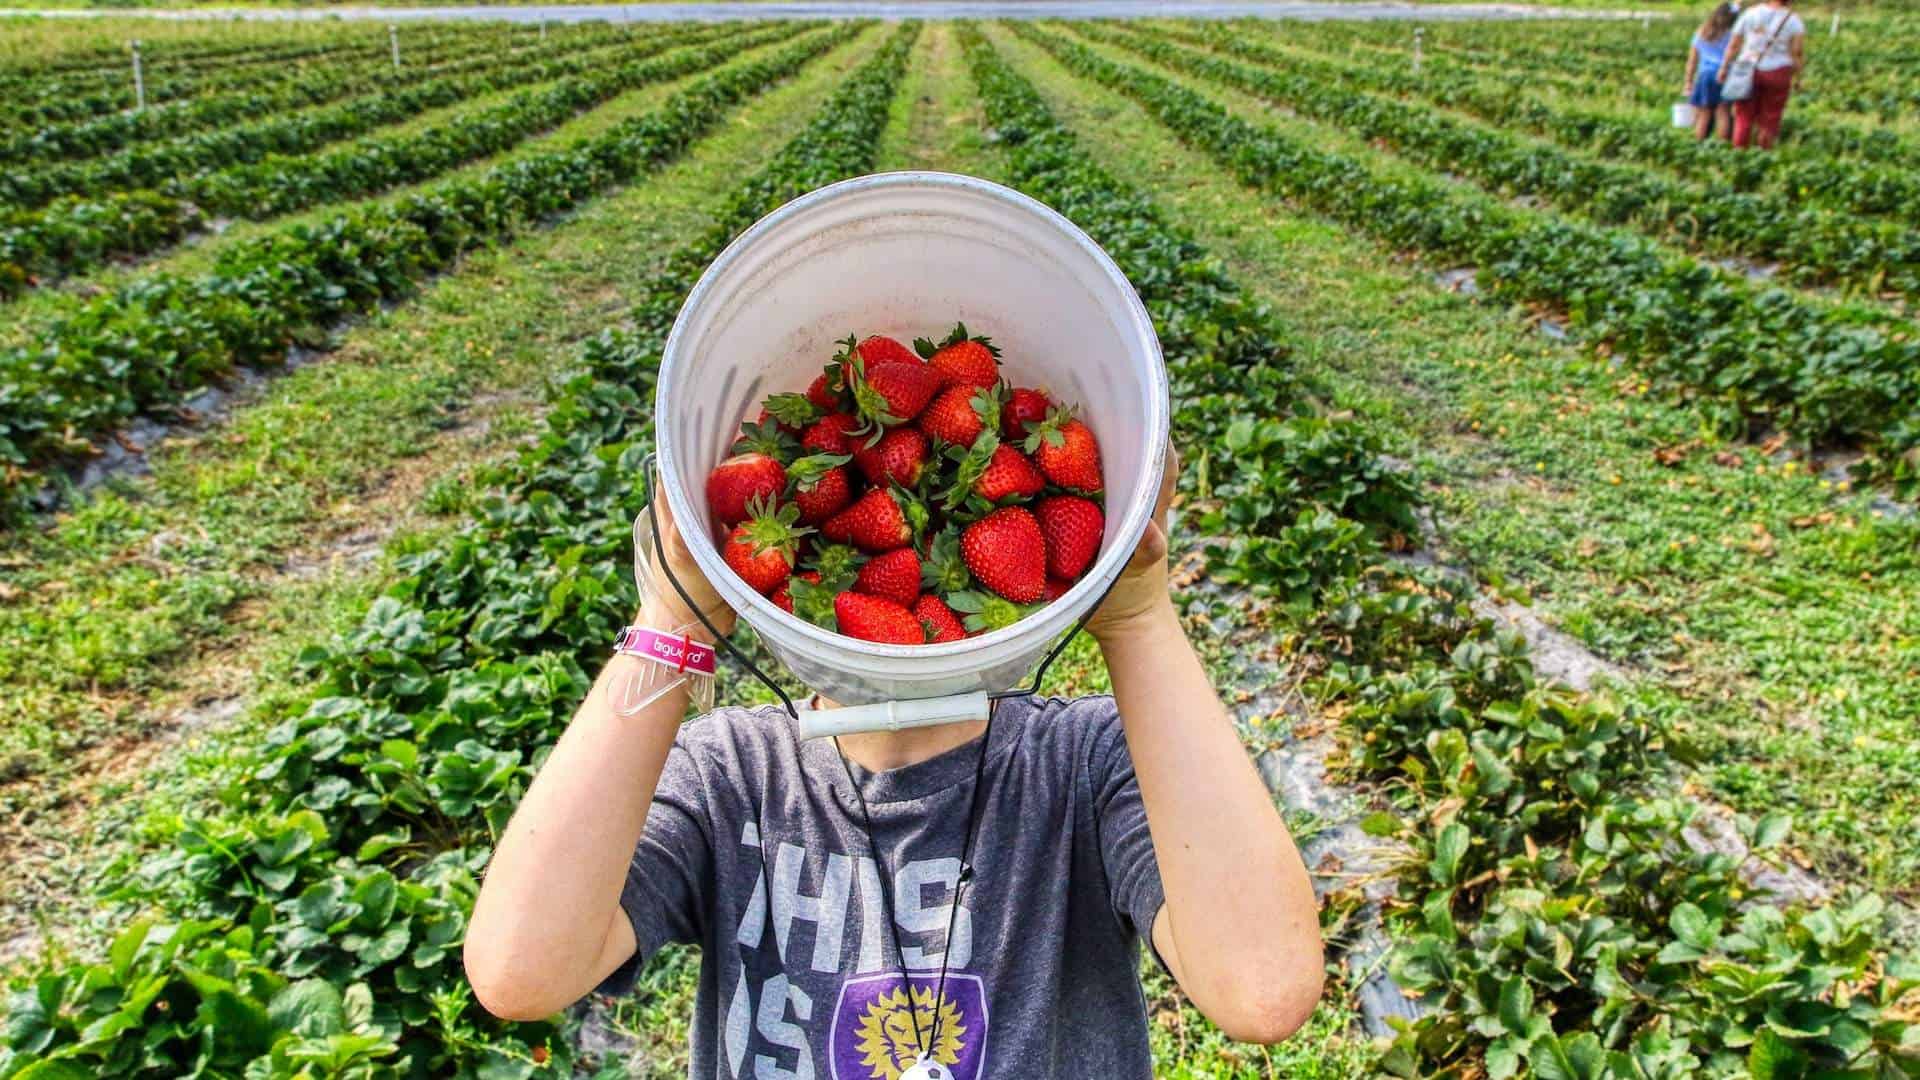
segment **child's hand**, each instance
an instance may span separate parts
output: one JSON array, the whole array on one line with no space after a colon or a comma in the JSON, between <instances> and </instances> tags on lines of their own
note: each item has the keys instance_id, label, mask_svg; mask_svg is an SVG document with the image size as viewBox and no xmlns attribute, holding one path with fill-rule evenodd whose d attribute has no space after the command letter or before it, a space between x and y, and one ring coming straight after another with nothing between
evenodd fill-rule
<instances>
[{"instance_id":1,"label":"child's hand","mask_svg":"<svg viewBox=\"0 0 1920 1080\"><path fill-rule=\"evenodd\" d=\"M636 622L666 630L698 621L660 566L663 561L687 595L723 634L732 632L736 617L701 571L675 521L668 501L659 494L663 489L656 472L654 487L657 518L661 534L658 552L643 553L642 562L647 571L643 579L641 613ZM643 530L648 519L642 515Z\"/></svg>"},{"instance_id":2,"label":"child's hand","mask_svg":"<svg viewBox=\"0 0 1920 1080\"><path fill-rule=\"evenodd\" d=\"M1173 614L1168 578L1168 511L1179 473L1180 462L1176 451L1169 444L1164 465L1162 482L1153 515L1131 559L1101 606L1087 624L1088 631L1100 641Z\"/></svg>"}]
</instances>

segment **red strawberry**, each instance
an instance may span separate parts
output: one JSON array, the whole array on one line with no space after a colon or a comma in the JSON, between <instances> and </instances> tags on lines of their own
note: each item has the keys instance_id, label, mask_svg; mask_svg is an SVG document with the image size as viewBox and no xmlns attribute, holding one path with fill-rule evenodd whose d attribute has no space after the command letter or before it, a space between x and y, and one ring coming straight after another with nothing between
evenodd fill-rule
<instances>
[{"instance_id":1,"label":"red strawberry","mask_svg":"<svg viewBox=\"0 0 1920 1080\"><path fill-rule=\"evenodd\" d=\"M800 536L812 530L795 527L799 509L791 505L779 507L764 499L755 499L750 505L750 517L734 528L723 545L722 554L727 565L751 587L763 594L770 594L788 580L797 554Z\"/></svg>"},{"instance_id":2,"label":"red strawberry","mask_svg":"<svg viewBox=\"0 0 1920 1080\"><path fill-rule=\"evenodd\" d=\"M1044 595L1046 571L1046 544L1040 527L1031 513L1020 507L1002 507L967 527L962 536L962 555L968 567L981 584L1007 600L1024 604L1040 600Z\"/></svg>"},{"instance_id":3,"label":"red strawberry","mask_svg":"<svg viewBox=\"0 0 1920 1080\"><path fill-rule=\"evenodd\" d=\"M838 411L843 405L842 394L844 390L844 384L839 372L839 368L836 364L832 369L816 377L805 392L805 397L821 412L830 414Z\"/></svg>"},{"instance_id":4,"label":"red strawberry","mask_svg":"<svg viewBox=\"0 0 1920 1080\"><path fill-rule=\"evenodd\" d=\"M767 398L759 414L759 423L764 424L771 420L777 423L781 430L791 437L798 437L802 429L814 421L823 412L809 397L800 394L786 393L773 395Z\"/></svg>"},{"instance_id":5,"label":"red strawberry","mask_svg":"<svg viewBox=\"0 0 1920 1080\"><path fill-rule=\"evenodd\" d=\"M774 604L790 614L795 613L795 608L792 589L794 581L806 581L818 585L821 575L815 571L801 571L790 576L770 597Z\"/></svg>"},{"instance_id":6,"label":"red strawberry","mask_svg":"<svg viewBox=\"0 0 1920 1080\"><path fill-rule=\"evenodd\" d=\"M873 335L859 342L855 350L862 361L869 366L890 363L902 363L922 366L924 362L914 351L895 339L880 335Z\"/></svg>"},{"instance_id":7,"label":"red strawberry","mask_svg":"<svg viewBox=\"0 0 1920 1080\"><path fill-rule=\"evenodd\" d=\"M873 424L892 427L907 423L921 412L940 388L940 377L918 361L908 363L886 363L854 366L852 381L856 408L861 417Z\"/></svg>"},{"instance_id":8,"label":"red strawberry","mask_svg":"<svg viewBox=\"0 0 1920 1080\"><path fill-rule=\"evenodd\" d=\"M1026 441L1026 448L1049 481L1057 486L1089 494L1102 491L1102 475L1097 441L1088 427L1065 410L1054 409L1043 423L1033 428Z\"/></svg>"},{"instance_id":9,"label":"red strawberry","mask_svg":"<svg viewBox=\"0 0 1920 1080\"><path fill-rule=\"evenodd\" d=\"M934 536L926 546L926 554L923 559L922 588L928 592L943 596L972 588L973 580L961 554L958 528L949 526Z\"/></svg>"},{"instance_id":10,"label":"red strawberry","mask_svg":"<svg viewBox=\"0 0 1920 1080\"><path fill-rule=\"evenodd\" d=\"M844 465L851 458L844 454L815 454L798 460L788 469L788 477L792 485L791 499L799 509L799 520L806 525L818 525L844 508L852 499L852 482Z\"/></svg>"},{"instance_id":11,"label":"red strawberry","mask_svg":"<svg viewBox=\"0 0 1920 1080\"><path fill-rule=\"evenodd\" d=\"M859 568L869 557L844 543L820 544L807 560L809 571L814 575L811 580L836 593L852 588Z\"/></svg>"},{"instance_id":12,"label":"red strawberry","mask_svg":"<svg viewBox=\"0 0 1920 1080\"><path fill-rule=\"evenodd\" d=\"M829 629L836 629L833 614L833 599L842 589L825 584L820 573L811 570L794 573L783 589L791 606L787 609L797 617ZM778 603L780 594L776 593L774 599Z\"/></svg>"},{"instance_id":13,"label":"red strawberry","mask_svg":"<svg viewBox=\"0 0 1920 1080\"><path fill-rule=\"evenodd\" d=\"M1039 501L1033 509L1047 544L1047 570L1049 575L1071 582L1080 576L1097 555L1103 534L1104 518L1101 508L1089 500L1075 496L1052 496Z\"/></svg>"},{"instance_id":14,"label":"red strawberry","mask_svg":"<svg viewBox=\"0 0 1920 1080\"><path fill-rule=\"evenodd\" d=\"M997 503L1009 497L1030 498L1040 493L1045 485L1045 479L1028 458L1010 445L1000 444L995 447L987 465L973 485L972 492L991 502Z\"/></svg>"},{"instance_id":15,"label":"red strawberry","mask_svg":"<svg viewBox=\"0 0 1920 1080\"><path fill-rule=\"evenodd\" d=\"M848 413L833 412L824 416L807 428L801 438L801 448L812 452L835 454L850 454L854 448L854 441L850 433L860 426L860 419Z\"/></svg>"},{"instance_id":16,"label":"red strawberry","mask_svg":"<svg viewBox=\"0 0 1920 1080\"><path fill-rule=\"evenodd\" d=\"M925 644L926 634L920 622L911 611L894 601L861 593L845 592L834 598L834 611L839 632L863 640L896 644Z\"/></svg>"},{"instance_id":17,"label":"red strawberry","mask_svg":"<svg viewBox=\"0 0 1920 1080\"><path fill-rule=\"evenodd\" d=\"M922 624L928 642L939 643L960 640L967 636L965 630L958 617L943 601L933 595L922 595L913 606L912 611Z\"/></svg>"},{"instance_id":18,"label":"red strawberry","mask_svg":"<svg viewBox=\"0 0 1920 1080\"><path fill-rule=\"evenodd\" d=\"M943 381L950 386L992 387L998 380L998 351L986 337L969 337L963 324L957 324L952 333L930 356L928 366L940 374ZM924 350L928 343L923 341L915 343Z\"/></svg>"},{"instance_id":19,"label":"red strawberry","mask_svg":"<svg viewBox=\"0 0 1920 1080\"><path fill-rule=\"evenodd\" d=\"M797 433L770 419L770 414L763 408L758 422L741 424L740 430L729 450L730 455L753 453L764 454L783 463L791 459L796 453L794 438Z\"/></svg>"},{"instance_id":20,"label":"red strawberry","mask_svg":"<svg viewBox=\"0 0 1920 1080\"><path fill-rule=\"evenodd\" d=\"M1035 610L1035 606L1016 603L987 591L966 590L946 597L949 607L962 621L962 625L969 637L1011 626Z\"/></svg>"},{"instance_id":21,"label":"red strawberry","mask_svg":"<svg viewBox=\"0 0 1920 1080\"><path fill-rule=\"evenodd\" d=\"M1049 603L1058 599L1070 589L1074 583L1050 576L1046 582L1043 597L1044 601Z\"/></svg>"},{"instance_id":22,"label":"red strawberry","mask_svg":"<svg viewBox=\"0 0 1920 1080\"><path fill-rule=\"evenodd\" d=\"M856 591L893 600L904 606L911 606L920 594L921 564L918 554L910 547L903 547L878 555L861 567L854 587Z\"/></svg>"},{"instance_id":23,"label":"red strawberry","mask_svg":"<svg viewBox=\"0 0 1920 1080\"><path fill-rule=\"evenodd\" d=\"M705 487L710 509L718 523L724 526L732 526L748 518L748 501L757 498L777 500L786 486L785 469L778 460L764 453L748 452L729 457L710 473Z\"/></svg>"},{"instance_id":24,"label":"red strawberry","mask_svg":"<svg viewBox=\"0 0 1920 1080\"><path fill-rule=\"evenodd\" d=\"M917 419L917 426L928 435L960 447L971 447L982 431L997 427L998 402L991 391L970 385L954 385L940 392Z\"/></svg>"},{"instance_id":25,"label":"red strawberry","mask_svg":"<svg viewBox=\"0 0 1920 1080\"><path fill-rule=\"evenodd\" d=\"M912 427L900 427L887 432L875 444L854 450L853 459L868 481L877 485L896 483L909 488L917 483L928 456L929 444L925 435Z\"/></svg>"},{"instance_id":26,"label":"red strawberry","mask_svg":"<svg viewBox=\"0 0 1920 1080\"><path fill-rule=\"evenodd\" d=\"M1037 389L1017 388L1009 391L1002 413L1002 428L1004 436L1013 440L1024 440L1028 433L1028 425L1044 420L1051 406L1049 397Z\"/></svg>"},{"instance_id":27,"label":"red strawberry","mask_svg":"<svg viewBox=\"0 0 1920 1080\"><path fill-rule=\"evenodd\" d=\"M883 552L909 544L913 534L908 522L907 513L895 492L887 488L875 488L868 491L851 505L824 523L820 530L828 539L841 542L850 542L869 552Z\"/></svg>"}]
</instances>

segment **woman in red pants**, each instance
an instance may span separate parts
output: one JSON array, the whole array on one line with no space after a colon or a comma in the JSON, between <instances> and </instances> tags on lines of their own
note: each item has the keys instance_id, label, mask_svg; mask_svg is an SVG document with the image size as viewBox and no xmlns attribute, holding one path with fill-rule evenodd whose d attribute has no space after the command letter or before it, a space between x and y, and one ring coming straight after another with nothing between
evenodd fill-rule
<instances>
[{"instance_id":1,"label":"woman in red pants","mask_svg":"<svg viewBox=\"0 0 1920 1080\"><path fill-rule=\"evenodd\" d=\"M1792 0L1770 0L1743 13L1735 25L1726 55L1751 62L1754 67L1750 95L1734 103L1733 144L1746 149L1756 141L1761 148L1770 149L1775 143L1794 80L1804 65L1805 25L1791 9ZM1723 63L1718 78L1723 84L1735 63Z\"/></svg>"}]
</instances>

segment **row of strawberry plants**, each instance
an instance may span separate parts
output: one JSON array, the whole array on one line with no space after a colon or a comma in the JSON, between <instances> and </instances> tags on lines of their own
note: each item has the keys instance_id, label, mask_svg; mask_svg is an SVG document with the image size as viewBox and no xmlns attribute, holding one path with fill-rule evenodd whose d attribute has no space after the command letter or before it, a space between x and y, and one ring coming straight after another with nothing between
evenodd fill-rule
<instances>
[{"instance_id":1,"label":"row of strawberry plants","mask_svg":"<svg viewBox=\"0 0 1920 1080\"><path fill-rule=\"evenodd\" d=\"M173 76L202 77L211 72L238 73L261 65L285 63L320 57L331 58L348 52L371 51L383 43L372 33L356 28L358 32L321 42L291 43L253 49L208 59L176 57L170 53L143 52L143 69L152 76L156 90ZM0 75L0 88L16 104L83 95L102 90L118 90L126 78L130 56L128 43L122 41L117 64L89 69L62 71L47 69L20 70Z\"/></svg>"},{"instance_id":2,"label":"row of strawberry plants","mask_svg":"<svg viewBox=\"0 0 1920 1080\"><path fill-rule=\"evenodd\" d=\"M1598 111L1560 107L1518 87L1494 88L1471 76L1432 70L1415 77L1409 70L1377 65L1353 65L1322 54L1315 58L1336 64L1342 83L1406 96L1468 113L1500 126L1526 130L1602 158L1634 160L1731 191L1769 190L1806 203L1859 214L1889 216L1908 225L1920 224L1920 177L1912 170L1783 149L1767 154L1726 154L1723 147L1678 139L1662 126ZM1292 65L1304 59L1296 50L1264 46L1250 35L1232 35L1207 27L1207 42L1262 64Z\"/></svg>"},{"instance_id":3,"label":"row of strawberry plants","mask_svg":"<svg viewBox=\"0 0 1920 1080\"><path fill-rule=\"evenodd\" d=\"M1741 859L1689 840L1704 820L1697 800L1673 793L1684 773L1672 716L1628 690L1576 693L1536 677L1524 639L1474 613L1476 586L1428 570L1390 565L1325 604L1316 630L1334 658L1312 690L1341 709L1351 751L1346 767L1394 792L1394 808L1368 817L1367 832L1396 839L1413 852L1389 915L1395 981L1421 1001L1423 1017L1398 1031L1380 1071L1400 1077L1532 1076L1560 1080L1677 1080L1694 1077L1912 1077L1920 1074L1920 1030L1909 1001L1920 988L1920 961L1889 948L1888 914L1878 897L1853 892L1814 907L1771 896L1746 875ZM1792 822L1778 814L1732 822L1744 850L1768 864L1781 862Z\"/></svg>"},{"instance_id":4,"label":"row of strawberry plants","mask_svg":"<svg viewBox=\"0 0 1920 1080\"><path fill-rule=\"evenodd\" d=\"M1911 60L1905 49L1882 52L1856 37L1843 41L1815 38L1809 41L1808 97L1836 108L1857 109L1862 102L1873 108L1890 99L1910 106L1920 103L1920 91L1904 64ZM1650 71L1664 72L1685 55L1694 27L1685 24L1678 33L1651 38L1643 34L1630 41L1609 40L1603 35L1595 40L1592 48L1581 50L1598 71L1634 75ZM1551 42L1491 41L1502 63L1526 65L1549 55L1558 66L1578 72L1581 67L1567 65L1564 50Z\"/></svg>"},{"instance_id":5,"label":"row of strawberry plants","mask_svg":"<svg viewBox=\"0 0 1920 1080\"><path fill-rule=\"evenodd\" d=\"M337 104L211 131L202 131L136 147L117 155L0 174L0 199L23 208L39 207L62 197L82 198L119 190L155 186L198 171L256 162L272 154L298 154L482 94L597 70L628 46L616 42L585 53L567 52L540 63L487 65L475 73L441 77L399 90L362 95ZM641 39L642 47L663 37L672 42L688 35L711 35L712 27L698 26L691 29L675 28Z\"/></svg>"},{"instance_id":6,"label":"row of strawberry plants","mask_svg":"<svg viewBox=\"0 0 1920 1080\"><path fill-rule=\"evenodd\" d=\"M1815 39L1809 46L1809 70L1798 83L1802 106L1840 117L1879 117L1891 122L1920 104L1920 86L1910 79L1902 62L1850 58L1854 48L1843 43L1828 49ZM1495 63L1529 63L1575 75L1589 70L1614 79L1635 79L1654 72L1665 76L1675 63L1686 60L1687 38L1677 38L1654 58L1591 58L1592 64L1570 62L1565 49L1543 44L1530 48L1497 42L1491 50Z\"/></svg>"},{"instance_id":7,"label":"row of strawberry plants","mask_svg":"<svg viewBox=\"0 0 1920 1080\"><path fill-rule=\"evenodd\" d=\"M385 41L318 47L307 56L287 61L247 65L239 68L150 73L145 89L147 105L152 106L201 95L273 87L319 68L342 62L377 59L388 45ZM134 108L135 95L130 76L95 89L68 93L9 96L0 111L0 131L29 129L51 123L74 121ZM437 43L421 53L429 57L441 47ZM462 31L453 40L469 37L474 31Z\"/></svg>"},{"instance_id":8,"label":"row of strawberry plants","mask_svg":"<svg viewBox=\"0 0 1920 1080\"><path fill-rule=\"evenodd\" d=\"M18 133L0 146L0 162L23 163L93 157L154 138L167 138L248 119L367 94L370 83L388 91L432 79L481 70L496 65L546 59L569 52L634 40L634 34L626 28L602 28L577 31L548 42L522 41L503 53L500 41L462 39L446 50L412 62L396 72L384 58L321 68L271 90L246 90L207 96L143 110L121 112L71 123L45 125Z\"/></svg>"},{"instance_id":9,"label":"row of strawberry plants","mask_svg":"<svg viewBox=\"0 0 1920 1080\"><path fill-rule=\"evenodd\" d=\"M1836 285L1870 295L1889 290L1911 300L1920 297L1920 232L1894 224L1797 206L1793 200L1762 193L1717 191L1682 183L1640 167L1597 160L1474 123L1455 120L1432 109L1344 88L1332 66L1292 61L1282 68L1257 68L1230 62L1147 35L1082 25L1081 33L1145 55L1156 61L1286 105L1305 116L1335 123L1362 137L1385 141L1400 156L1476 180L1497 191L1533 196L1603 224L1630 225L1693 250L1716 254L1779 259L1791 279L1805 284Z\"/></svg>"},{"instance_id":10,"label":"row of strawberry plants","mask_svg":"<svg viewBox=\"0 0 1920 1080\"><path fill-rule=\"evenodd\" d=\"M204 277L153 274L89 301L47 329L37 341L0 352L0 460L36 466L78 449L75 439L103 431L232 372L237 366L278 364L289 345L313 329L411 292L421 279L471 248L492 242L666 163L720 120L728 109L846 39L857 27L817 30L818 24L787 23L768 33L809 37L768 57L734 64L675 94L656 110L562 147L514 158L473 177L453 179L390 202L361 207L313 225L298 224L226 249ZM654 76L662 79L710 70L742 49L738 38L656 60ZM39 482L32 473L15 468L0 485L12 503Z\"/></svg>"},{"instance_id":11,"label":"row of strawberry plants","mask_svg":"<svg viewBox=\"0 0 1920 1080\"><path fill-rule=\"evenodd\" d=\"M207 214L263 219L324 202L355 198L436 175L464 163L508 149L534 133L550 128L621 93L680 72L674 56L652 63L648 58L678 46L696 47L700 39L736 36L738 29L730 26L656 36L642 45L597 58L569 61L596 72L533 91L409 135L366 138L321 155L271 156L256 163L180 178L161 190L111 194L101 199L64 199L42 210L0 219L0 297L8 294L8 281L76 273L113 257L146 254L175 241ZM779 27L742 37L743 48L791 35Z\"/></svg>"},{"instance_id":12,"label":"row of strawberry plants","mask_svg":"<svg viewBox=\"0 0 1920 1080\"><path fill-rule=\"evenodd\" d=\"M1143 69L1116 63L1072 40L1022 27L1026 33L1076 71L1134 96L1179 136L1215 158L1250 185L1296 199L1396 246L1478 266L1482 283L1496 296L1560 307L1589 340L1662 379L1728 424L1739 419L1782 427L1808 439L1849 438L1895 452L1920 443L1920 339L1883 328L1879 311L1811 303L1784 289L1760 286L1667 252L1643 238L1510 206L1435 178L1390 176L1349 155L1319 149L1272 127L1254 125L1192 90Z\"/></svg>"},{"instance_id":13,"label":"row of strawberry plants","mask_svg":"<svg viewBox=\"0 0 1920 1080\"><path fill-rule=\"evenodd\" d=\"M1313 688L1343 719L1355 769L1397 795L1398 807L1367 819L1370 832L1399 837L1417 855L1402 868L1394 923L1396 976L1433 1008L1399 1035L1378 1066L1406 1077L1531 1075L1562 1080L1746 1076L1750 1057L1798 1068L1759 1075L1807 1075L1812 1069L1857 1069L1828 1075L1911 1076L1920 1026L1902 1012L1901 997L1920 987L1920 964L1881 955L1879 903L1868 897L1830 908L1786 911L1758 902L1730 856L1694 853L1683 837L1696 812L1690 803L1658 794L1677 779L1664 717L1629 703L1541 684L1533 675L1523 640L1474 615L1469 584L1389 558L1340 503L1354 489L1389 496L1402 512L1413 495L1363 480L1316 490L1306 482L1331 462L1360 463L1350 447L1379 437L1356 429L1343 456L1271 419L1271 403L1243 401L1207 447L1212 490L1199 506L1202 530L1236 538L1207 550L1210 575L1276 599L1327 663ZM1050 121L1030 86L997 61L975 55L983 104L1015 163ZM1779 817L1739 825L1756 851L1779 845L1791 823ZM1076 47L1022 24L1014 32L1041 44ZM1141 86L1146 73L1130 72L1108 85Z\"/></svg>"},{"instance_id":14,"label":"row of strawberry plants","mask_svg":"<svg viewBox=\"0 0 1920 1080\"><path fill-rule=\"evenodd\" d=\"M1549 72L1533 66L1513 67L1502 61L1486 62L1438 50L1425 52L1423 71L1429 78L1465 76L1498 83L1512 91L1538 94L1542 88L1587 101L1619 100L1641 108L1640 122L1657 127L1665 123L1667 106L1676 99L1674 83L1686 51L1682 45L1659 71L1669 77L1656 79L1650 76L1635 80L1602 77L1590 72ZM1887 126L1864 126L1856 120L1840 118L1803 100L1790 112L1782 146L1790 152L1856 158L1889 166L1920 167L1920 148ZM1411 53L1406 46L1373 45L1377 60L1411 67ZM1692 138L1689 132L1671 131L1669 137L1678 141ZM1355 58L1350 51L1339 54L1350 60Z\"/></svg>"},{"instance_id":15,"label":"row of strawberry plants","mask_svg":"<svg viewBox=\"0 0 1920 1080\"><path fill-rule=\"evenodd\" d=\"M72 1066L36 1076L292 1075L304 1058L308 1075L449 1077L508 1080L575 1067L565 1024L497 1024L473 1004L457 954L491 840L590 681L587 671L605 655L605 632L634 606L627 526L639 509L639 465L651 441L649 389L665 338L684 295L717 252L760 216L803 191L870 171L918 26L905 24L844 80L803 131L723 202L712 227L668 257L626 327L589 339L568 379L555 385L543 430L513 463L490 472L467 525L402 559L400 574L351 631L307 653L312 692L288 707L260 744L228 751L219 805L198 816L155 819L147 837L160 848L118 877L118 898L153 912L120 934L100 961L56 964L15 984L0 1042L0 1078L23 1080L34 1067Z\"/></svg>"},{"instance_id":16,"label":"row of strawberry plants","mask_svg":"<svg viewBox=\"0 0 1920 1080\"><path fill-rule=\"evenodd\" d=\"M1529 43L1504 37L1511 24L1490 24L1499 30L1499 36L1487 36L1484 29L1457 22L1442 29L1429 28L1430 48L1448 53L1458 53L1487 66L1510 71L1536 71L1612 83L1652 80L1664 86L1684 61L1693 24L1684 24L1684 32L1665 39L1648 58L1610 57L1589 49L1569 50L1564 40ZM1852 60L1856 44L1815 41L1808 46L1812 58L1806 78L1799 83L1800 105L1837 119L1860 113L1876 114L1889 123L1920 102L1917 88L1901 65L1868 57ZM1408 45L1406 31L1384 33L1374 28L1321 24L1299 36L1329 42L1336 51L1344 51L1351 41L1362 40L1398 48ZM1571 29L1571 33L1591 36L1599 28L1589 21ZM1570 32L1566 23L1554 25L1560 39ZM1473 41L1477 47L1460 48L1459 40Z\"/></svg>"},{"instance_id":17,"label":"row of strawberry plants","mask_svg":"<svg viewBox=\"0 0 1920 1080\"><path fill-rule=\"evenodd\" d=\"M127 48L126 37L89 30L99 39L91 44L78 44L79 38L68 39L51 48L53 54L17 55L0 54L0 80L124 70ZM265 49L285 48L288 43L283 41L264 43L252 40L233 40L197 29L201 37L149 42L149 47L156 57L162 56L174 63L201 62L212 64L240 61ZM321 33L330 39L344 43L360 35L372 36L376 31L371 25L330 27Z\"/></svg>"}]
</instances>

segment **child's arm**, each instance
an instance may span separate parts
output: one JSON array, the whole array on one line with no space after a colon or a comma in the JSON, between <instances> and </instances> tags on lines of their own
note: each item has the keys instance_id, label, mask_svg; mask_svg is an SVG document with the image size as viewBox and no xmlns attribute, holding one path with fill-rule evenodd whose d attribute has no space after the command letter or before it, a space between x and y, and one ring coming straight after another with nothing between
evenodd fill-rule
<instances>
[{"instance_id":1,"label":"child's arm","mask_svg":"<svg viewBox=\"0 0 1920 1080\"><path fill-rule=\"evenodd\" d=\"M618 654L608 663L526 793L495 850L471 919L464 948L465 971L478 999L491 1013L506 1019L539 1019L581 998L634 953L634 929L619 907L620 896L661 772L688 703L684 683L629 717L617 714L610 703L628 672L645 660ZM679 579L724 631L734 618L698 572L661 501L666 553ZM694 619L663 581L636 617L636 625L672 630Z\"/></svg>"},{"instance_id":2,"label":"child's arm","mask_svg":"<svg viewBox=\"0 0 1920 1080\"><path fill-rule=\"evenodd\" d=\"M1119 582L1089 626L1105 656L1155 850L1166 900L1152 928L1153 944L1195 1006L1231 1037L1260 1043L1285 1039L1311 1016L1321 993L1324 965L1315 898L1303 861L1181 626L1169 595L1164 507L1171 494L1177 463L1170 455L1160 514Z\"/></svg>"}]
</instances>

